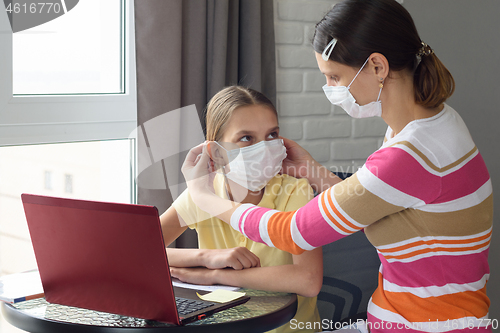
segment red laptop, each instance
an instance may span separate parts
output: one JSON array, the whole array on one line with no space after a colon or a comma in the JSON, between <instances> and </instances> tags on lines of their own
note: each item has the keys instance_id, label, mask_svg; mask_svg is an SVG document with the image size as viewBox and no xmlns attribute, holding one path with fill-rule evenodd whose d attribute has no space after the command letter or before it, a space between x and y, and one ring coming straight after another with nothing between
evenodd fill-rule
<instances>
[{"instance_id":1,"label":"red laptop","mask_svg":"<svg viewBox=\"0 0 500 333\"><path fill-rule=\"evenodd\" d=\"M22 194L22 199L46 300L49 302L141 318L177 324L182 324L199 319L228 308L246 302L250 297L243 297L228 303L211 303L200 300L196 295L196 290L173 287L157 209L151 206L101 202ZM190 303L189 309L184 305L176 305L176 295L177 302ZM202 295L205 291L197 291Z\"/></svg>"}]
</instances>

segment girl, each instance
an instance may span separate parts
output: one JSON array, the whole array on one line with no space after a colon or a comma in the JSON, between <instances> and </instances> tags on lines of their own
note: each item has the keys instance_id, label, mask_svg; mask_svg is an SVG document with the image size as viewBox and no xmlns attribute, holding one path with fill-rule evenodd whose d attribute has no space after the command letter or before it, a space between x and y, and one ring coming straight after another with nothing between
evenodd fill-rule
<instances>
[{"instance_id":1,"label":"girl","mask_svg":"<svg viewBox=\"0 0 500 333\"><path fill-rule=\"evenodd\" d=\"M221 284L263 290L298 293L299 297L297 313L295 319L299 322L320 322L315 299L322 285L322 248L297 256L250 240L215 217L205 213L194 204L189 194L186 190L160 218L166 247L189 227L197 231L200 249L182 249L166 248L172 276L189 283L202 284ZM280 138L276 108L264 95L254 90L238 86L230 86L215 95L208 104L206 113L207 140L217 142L211 146L211 153L221 173L216 175L213 184L216 196L234 198L241 202L284 211L295 210L306 204L314 196L306 179L296 179L287 175L278 175L286 151ZM275 332L291 332L289 325L284 325Z\"/></svg>"}]
</instances>

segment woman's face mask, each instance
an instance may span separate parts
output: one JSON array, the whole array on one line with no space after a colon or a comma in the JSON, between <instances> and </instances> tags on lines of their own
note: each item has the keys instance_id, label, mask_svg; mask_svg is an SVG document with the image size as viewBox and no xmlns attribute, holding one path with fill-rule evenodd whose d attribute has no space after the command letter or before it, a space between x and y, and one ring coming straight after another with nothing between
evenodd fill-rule
<instances>
[{"instance_id":1,"label":"woman's face mask","mask_svg":"<svg viewBox=\"0 0 500 333\"><path fill-rule=\"evenodd\" d=\"M356 78L362 70L368 61L368 58L348 86L329 86L325 84L323 87L326 96L333 105L341 106L351 117L358 118L364 118L378 116L382 116L382 111L380 98L382 87L380 89L378 97L376 101L363 105L357 104L355 99L350 92L350 87Z\"/></svg>"},{"instance_id":2,"label":"woman's face mask","mask_svg":"<svg viewBox=\"0 0 500 333\"><path fill-rule=\"evenodd\" d=\"M227 178L244 187L251 191L259 191L264 188L271 179L281 170L282 162L286 156L286 149L282 139L267 141L261 141L253 145L241 148L227 150L219 144L227 153L229 170L225 173Z\"/></svg>"}]
</instances>

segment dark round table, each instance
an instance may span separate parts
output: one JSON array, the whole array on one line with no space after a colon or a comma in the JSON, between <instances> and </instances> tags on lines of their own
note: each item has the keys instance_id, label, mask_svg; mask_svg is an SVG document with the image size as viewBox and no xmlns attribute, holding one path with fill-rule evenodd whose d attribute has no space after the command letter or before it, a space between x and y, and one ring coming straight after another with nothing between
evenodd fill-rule
<instances>
[{"instance_id":1,"label":"dark round table","mask_svg":"<svg viewBox=\"0 0 500 333\"><path fill-rule=\"evenodd\" d=\"M36 299L13 304L2 303L2 312L8 322L23 330L34 333L56 333L60 332L111 333L125 332L132 333L146 332L150 333L159 332L264 332L281 326L289 322L296 313L297 305L297 298L295 294L271 292L243 289L246 294L251 297L249 301L243 304L217 313L204 319L181 326L95 311L49 303L43 298Z\"/></svg>"}]
</instances>

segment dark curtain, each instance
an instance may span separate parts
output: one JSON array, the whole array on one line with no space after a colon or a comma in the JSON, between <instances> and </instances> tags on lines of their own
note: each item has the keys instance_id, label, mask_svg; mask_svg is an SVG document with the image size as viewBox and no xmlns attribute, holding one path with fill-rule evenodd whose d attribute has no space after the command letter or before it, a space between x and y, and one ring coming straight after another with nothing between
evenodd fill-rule
<instances>
[{"instance_id":1,"label":"dark curtain","mask_svg":"<svg viewBox=\"0 0 500 333\"><path fill-rule=\"evenodd\" d=\"M182 181L166 175L173 174L180 178L180 168L187 151L183 148L178 148L178 153L160 160L154 158L151 136L146 135L144 124L160 115L194 104L203 128L205 124L203 112L208 100L223 87L234 84L239 84L253 88L262 92L274 102L276 97L275 55L273 11L273 0L136 0L134 6L135 13L138 117L138 148L139 172L154 173L153 182L155 186L142 186L138 181L138 203L156 206L161 214L168 208L178 194L170 192L167 178L172 182L178 183ZM197 247L196 234L188 231L177 240L176 247ZM164 127L166 131L183 127L182 118L177 121L170 122Z\"/></svg>"}]
</instances>

